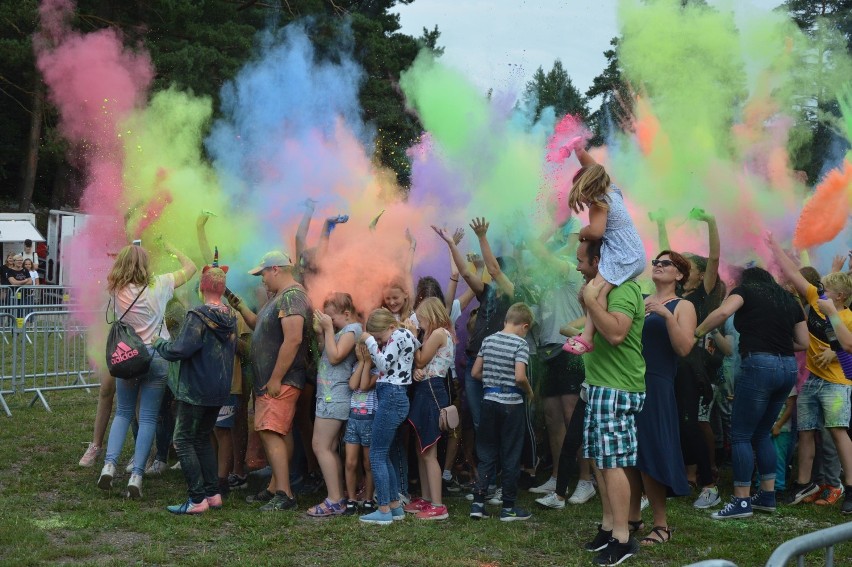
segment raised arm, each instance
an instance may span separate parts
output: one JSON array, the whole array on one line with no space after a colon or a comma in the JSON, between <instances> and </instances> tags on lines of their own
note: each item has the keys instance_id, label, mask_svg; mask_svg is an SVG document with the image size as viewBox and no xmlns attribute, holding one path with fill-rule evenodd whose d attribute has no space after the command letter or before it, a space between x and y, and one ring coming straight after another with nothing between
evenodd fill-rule
<instances>
[{"instance_id":1,"label":"raised arm","mask_svg":"<svg viewBox=\"0 0 852 567\"><path fill-rule=\"evenodd\" d=\"M405 237L409 245L408 253L406 261L406 273L410 279L413 273L413 269L415 254L416 252L417 242L415 238L408 228L406 228L405 233Z\"/></svg>"},{"instance_id":2,"label":"raised arm","mask_svg":"<svg viewBox=\"0 0 852 567\"><path fill-rule=\"evenodd\" d=\"M514 283L505 276L500 267L487 239L487 231L490 225L483 216L472 220L470 226L479 239L480 247L485 266L490 276L500 287L504 294L510 297L514 297Z\"/></svg>"},{"instance_id":3,"label":"raised arm","mask_svg":"<svg viewBox=\"0 0 852 567\"><path fill-rule=\"evenodd\" d=\"M197 268L193 261L173 246L165 242L164 247L167 252L177 258L182 267L172 274L175 281L175 288L179 287L184 284L192 278L196 272Z\"/></svg>"},{"instance_id":4,"label":"raised arm","mask_svg":"<svg viewBox=\"0 0 852 567\"><path fill-rule=\"evenodd\" d=\"M450 311L457 292L458 283L460 275L451 251L449 253L450 275L449 281L447 285L445 296L445 306L448 311ZM458 228L454 233L452 238L455 245L458 246L464 236L464 231L462 228Z\"/></svg>"},{"instance_id":5,"label":"raised arm","mask_svg":"<svg viewBox=\"0 0 852 567\"><path fill-rule=\"evenodd\" d=\"M321 263L321 259L327 254L330 240L330 235L337 224L342 224L348 222L350 216L341 214L333 217L329 217L324 221L320 236L319 244L314 262L317 266Z\"/></svg>"},{"instance_id":6,"label":"raised arm","mask_svg":"<svg viewBox=\"0 0 852 567\"><path fill-rule=\"evenodd\" d=\"M705 290L708 294L714 289L718 281L718 273L720 262L720 240L717 223L715 217L704 210L699 208L693 208L689 214L689 218L707 223L708 228L709 250L708 259L703 281Z\"/></svg>"},{"instance_id":7,"label":"raised arm","mask_svg":"<svg viewBox=\"0 0 852 567\"><path fill-rule=\"evenodd\" d=\"M663 209L659 209L648 213L649 219L657 224L659 249L662 250L671 250L666 225L666 221L668 216L666 211Z\"/></svg>"},{"instance_id":8,"label":"raised arm","mask_svg":"<svg viewBox=\"0 0 852 567\"><path fill-rule=\"evenodd\" d=\"M578 145L573 148L575 152L579 162L582 167L588 167L596 164L597 163L592 156L580 145Z\"/></svg>"},{"instance_id":9,"label":"raised arm","mask_svg":"<svg viewBox=\"0 0 852 567\"><path fill-rule=\"evenodd\" d=\"M787 279L803 297L806 294L811 285L801 274L797 266L787 254L778 244L771 233L767 232L765 236L765 241L769 249L772 253L786 279Z\"/></svg>"},{"instance_id":10,"label":"raised arm","mask_svg":"<svg viewBox=\"0 0 852 567\"><path fill-rule=\"evenodd\" d=\"M479 295L484 291L485 286L480 277L470 271L464 258L451 237L447 233L445 229L432 225L431 227L448 246L453 259L460 275L466 282L475 295Z\"/></svg>"},{"instance_id":11,"label":"raised arm","mask_svg":"<svg viewBox=\"0 0 852 567\"><path fill-rule=\"evenodd\" d=\"M300 259L307 248L307 236L316 204L315 200L309 198L305 202L305 212L297 229L295 240L295 259Z\"/></svg>"},{"instance_id":12,"label":"raised arm","mask_svg":"<svg viewBox=\"0 0 852 567\"><path fill-rule=\"evenodd\" d=\"M213 260L214 256L209 244L206 233L206 224L209 219L209 214L203 213L198 216L196 223L197 238L203 262L206 264L211 264Z\"/></svg>"}]
</instances>

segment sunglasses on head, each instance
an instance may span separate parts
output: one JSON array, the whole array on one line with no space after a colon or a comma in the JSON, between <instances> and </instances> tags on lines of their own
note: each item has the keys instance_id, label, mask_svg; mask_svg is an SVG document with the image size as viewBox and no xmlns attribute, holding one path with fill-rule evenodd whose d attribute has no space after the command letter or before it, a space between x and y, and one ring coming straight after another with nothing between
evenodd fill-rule
<instances>
[{"instance_id":1,"label":"sunglasses on head","mask_svg":"<svg viewBox=\"0 0 852 567\"><path fill-rule=\"evenodd\" d=\"M661 267L666 267L673 266L674 262L670 260L665 260L655 259L651 261L652 266L656 267L660 266Z\"/></svg>"}]
</instances>

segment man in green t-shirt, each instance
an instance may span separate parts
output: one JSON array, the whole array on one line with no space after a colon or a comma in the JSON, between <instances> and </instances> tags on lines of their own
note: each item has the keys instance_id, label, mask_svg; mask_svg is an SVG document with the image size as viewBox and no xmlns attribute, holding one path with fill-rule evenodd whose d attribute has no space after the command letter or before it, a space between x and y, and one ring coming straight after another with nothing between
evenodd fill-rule
<instances>
[{"instance_id":1,"label":"man in green t-shirt","mask_svg":"<svg viewBox=\"0 0 852 567\"><path fill-rule=\"evenodd\" d=\"M595 255L598 243L583 241L578 248L578 268L588 280L582 294L587 312L595 327L594 348L584 355L588 396L584 427L584 457L593 459L600 472L603 518L596 537L584 547L590 551L601 551L601 559L624 559L636 553L640 545L629 535L628 518L631 496L641 494L641 478L636 468L637 444L635 416L643 407L645 395L645 363L642 353L641 337L645 313L644 301L638 284L632 279L610 290L606 308L597 301L603 285L594 283L597 264L588 260Z\"/></svg>"}]
</instances>

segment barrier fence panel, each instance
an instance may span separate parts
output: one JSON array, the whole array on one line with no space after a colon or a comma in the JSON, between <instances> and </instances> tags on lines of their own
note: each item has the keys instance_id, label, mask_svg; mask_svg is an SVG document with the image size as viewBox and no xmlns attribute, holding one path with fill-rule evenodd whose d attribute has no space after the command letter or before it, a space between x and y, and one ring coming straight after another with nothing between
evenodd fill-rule
<instances>
[{"instance_id":1,"label":"barrier fence panel","mask_svg":"<svg viewBox=\"0 0 852 567\"><path fill-rule=\"evenodd\" d=\"M73 303L69 287L54 285L18 286L0 285L0 314L8 314L20 320L32 311L65 310Z\"/></svg>"},{"instance_id":2,"label":"barrier fence panel","mask_svg":"<svg viewBox=\"0 0 852 567\"><path fill-rule=\"evenodd\" d=\"M801 536L788 541L779 546L772 554L767 562L765 567L783 567L793 560L797 560L797 565L804 567L805 553L825 548L825 567L834 567L834 546L840 543L852 541L852 521L842 524ZM842 563L848 565L848 559Z\"/></svg>"},{"instance_id":3,"label":"barrier fence panel","mask_svg":"<svg viewBox=\"0 0 852 567\"><path fill-rule=\"evenodd\" d=\"M29 406L39 400L47 411L51 411L44 394L51 391L95 388L99 387L99 383L90 384L88 381L93 373L88 360L86 348L87 340L86 333L87 329L76 321L70 312L62 310L33 312L26 315L20 328L15 330L18 341L18 374L16 391L35 394Z\"/></svg>"},{"instance_id":4,"label":"barrier fence panel","mask_svg":"<svg viewBox=\"0 0 852 567\"><path fill-rule=\"evenodd\" d=\"M6 401L5 396L15 393L16 382L18 370L18 360L17 352L18 342L16 339L17 323L15 318L9 314L0 313L0 405L7 416L11 416L10 410Z\"/></svg>"}]
</instances>

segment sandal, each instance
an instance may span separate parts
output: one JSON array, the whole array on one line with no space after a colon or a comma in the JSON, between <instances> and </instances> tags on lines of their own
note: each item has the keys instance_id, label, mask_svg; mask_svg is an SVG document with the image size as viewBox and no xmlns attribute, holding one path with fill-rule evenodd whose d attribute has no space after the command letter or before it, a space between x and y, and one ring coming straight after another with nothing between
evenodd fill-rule
<instances>
[{"instance_id":1,"label":"sandal","mask_svg":"<svg viewBox=\"0 0 852 567\"><path fill-rule=\"evenodd\" d=\"M326 498L322 503L315 506L306 511L308 516L318 518L327 517L331 517L343 514L346 510L346 507L333 502Z\"/></svg>"},{"instance_id":2,"label":"sandal","mask_svg":"<svg viewBox=\"0 0 852 567\"><path fill-rule=\"evenodd\" d=\"M653 545L665 543L671 540L673 531L670 527L656 526L652 528L652 529L649 535L643 538L640 542L643 545ZM655 535L657 537L651 537L651 534Z\"/></svg>"},{"instance_id":3,"label":"sandal","mask_svg":"<svg viewBox=\"0 0 852 567\"><path fill-rule=\"evenodd\" d=\"M639 519L639 520L628 520L630 535L640 531L644 529L645 526L643 520Z\"/></svg>"},{"instance_id":4,"label":"sandal","mask_svg":"<svg viewBox=\"0 0 852 567\"><path fill-rule=\"evenodd\" d=\"M563 350L571 354L582 355L594 350L594 346L580 336L576 336L568 339L562 347Z\"/></svg>"}]
</instances>

